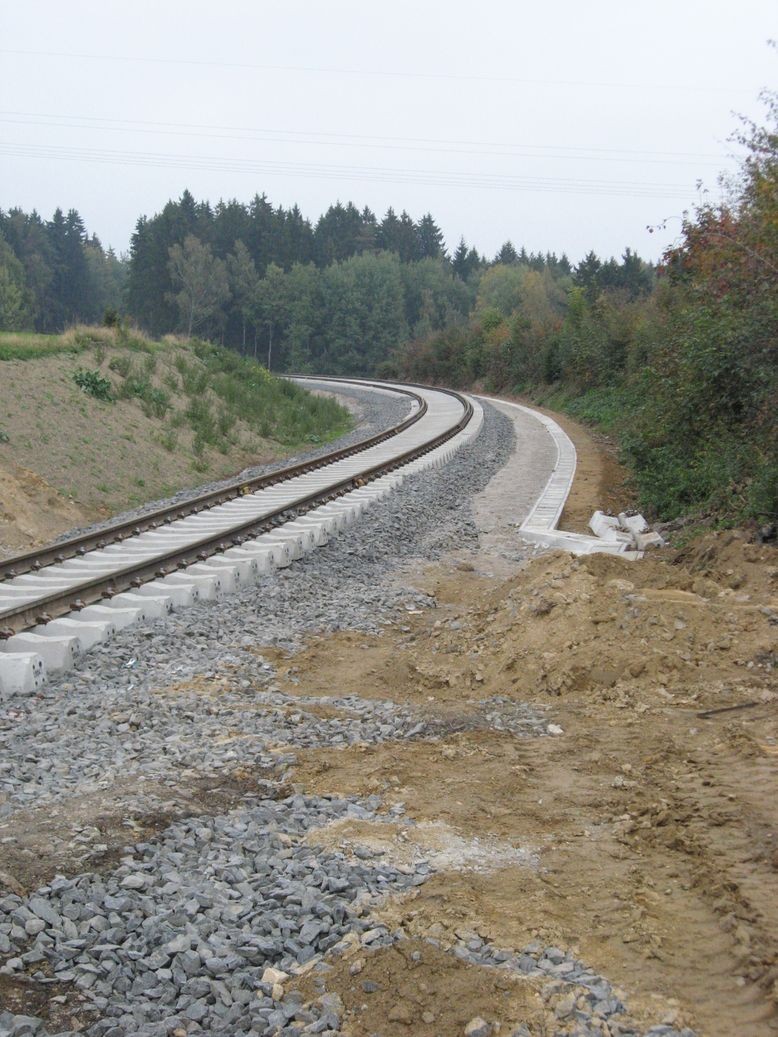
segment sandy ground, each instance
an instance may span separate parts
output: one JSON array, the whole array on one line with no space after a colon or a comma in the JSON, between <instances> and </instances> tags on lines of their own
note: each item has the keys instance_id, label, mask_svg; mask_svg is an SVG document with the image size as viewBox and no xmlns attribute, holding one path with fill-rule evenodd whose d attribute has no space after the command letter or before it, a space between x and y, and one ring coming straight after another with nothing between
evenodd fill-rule
<instances>
[{"instance_id":1,"label":"sandy ground","mask_svg":"<svg viewBox=\"0 0 778 1037\"><path fill-rule=\"evenodd\" d=\"M307 791L381 794L421 824L416 848L386 826L330 833L330 841L383 846L390 861L416 851L442 863L443 871L408 897L386 904L383 917L417 937L435 935L445 943L463 928L501 946L519 948L533 939L577 950L585 961L623 988L634 1013L656 1020L656 1011L694 1024L702 1035L774 1034L778 887L778 722L774 676L776 551L726 533L686 559L655 558L636 564L604 556L576 560L561 554L546 555L504 584L443 565L427 572L422 585L436 594L438 607L372 638L348 633L315 641L280 667L284 690L326 695L335 683L341 692L401 701L450 720L469 716L482 700L499 694L544 709L555 736L524 739L496 731L454 733L435 741L301 753L294 781ZM348 1002L349 977L336 988ZM473 868L472 840L483 853Z\"/></svg>"}]
</instances>

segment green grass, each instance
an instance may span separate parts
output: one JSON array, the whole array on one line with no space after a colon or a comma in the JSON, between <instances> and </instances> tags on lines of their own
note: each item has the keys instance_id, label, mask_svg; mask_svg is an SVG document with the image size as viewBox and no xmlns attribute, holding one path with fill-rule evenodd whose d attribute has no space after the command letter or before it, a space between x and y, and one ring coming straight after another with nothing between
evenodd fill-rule
<instances>
[{"instance_id":1,"label":"green grass","mask_svg":"<svg viewBox=\"0 0 778 1037\"><path fill-rule=\"evenodd\" d=\"M93 371L79 369L71 376L88 393L110 404L116 400L136 400L145 415L164 423L157 438L167 451L176 451L178 442L177 430L188 428L192 435L192 450L197 471L206 471L209 463L205 451L212 450L227 454L242 437L244 444L255 438L274 441L292 449L330 441L352 428L352 416L332 399L312 395L295 384L272 376L258 362L201 340L185 341L169 336L162 341L150 341L142 333L123 328L77 326L57 336L31 333L0 333L0 360L32 360L63 353L75 355L91 348L100 369Z\"/></svg>"},{"instance_id":2,"label":"green grass","mask_svg":"<svg viewBox=\"0 0 778 1037\"><path fill-rule=\"evenodd\" d=\"M78 354L88 349L94 349L100 364L105 355L106 348L119 347L149 354L166 347L164 343L155 343L145 337L142 332L132 329L77 325L59 334L50 334L31 332L0 332L0 361L38 359L62 353Z\"/></svg>"},{"instance_id":3,"label":"green grass","mask_svg":"<svg viewBox=\"0 0 778 1037\"><path fill-rule=\"evenodd\" d=\"M13 332L0 332L0 361L23 360L37 359L61 353L80 353L87 347L77 345L71 340L65 341L63 336L55 336L35 333Z\"/></svg>"}]
</instances>

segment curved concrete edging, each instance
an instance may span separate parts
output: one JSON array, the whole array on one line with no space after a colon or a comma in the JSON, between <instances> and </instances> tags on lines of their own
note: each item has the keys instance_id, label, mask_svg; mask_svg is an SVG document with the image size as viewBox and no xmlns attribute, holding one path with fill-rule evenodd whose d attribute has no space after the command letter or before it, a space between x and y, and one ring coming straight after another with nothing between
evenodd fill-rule
<instances>
[{"instance_id":1,"label":"curved concrete edging","mask_svg":"<svg viewBox=\"0 0 778 1037\"><path fill-rule=\"evenodd\" d=\"M532 408L496 397L478 394L478 398L513 408L524 413L542 425L551 437L556 450L556 460L546 485L528 515L518 528L519 535L525 540L577 554L602 553L616 553L628 559L643 557L640 552L625 550L623 545L605 541L595 536L564 531L557 528L574 480L577 463L576 446L558 423L548 416Z\"/></svg>"}]
</instances>

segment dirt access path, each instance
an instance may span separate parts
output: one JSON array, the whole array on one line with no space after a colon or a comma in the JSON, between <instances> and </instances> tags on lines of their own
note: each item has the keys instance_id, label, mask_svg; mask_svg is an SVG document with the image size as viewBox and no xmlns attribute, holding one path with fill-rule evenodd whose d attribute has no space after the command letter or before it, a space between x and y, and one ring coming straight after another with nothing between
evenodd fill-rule
<instances>
[{"instance_id":1,"label":"dirt access path","mask_svg":"<svg viewBox=\"0 0 778 1037\"><path fill-rule=\"evenodd\" d=\"M435 940L444 951L466 935L517 951L534 941L572 951L621 989L636 1025L688 1025L708 1037L767 1037L778 1032L776 1005L778 906L778 698L774 676L778 592L778 551L725 532L679 554L669 551L635 564L603 555L578 559L556 552L538 557L505 581L492 573L492 559L458 554L411 581L435 595L436 607L388 628L377 638L345 633L315 640L293 658L275 657L284 691L309 695L351 694L413 705L451 732L432 740L299 753L297 788L318 793L380 794L388 804L403 803L416 828L366 824L335 827L317 838L343 849L372 850L399 864L415 853L434 863L438 873L413 893L386 902L382 917L417 941ZM495 976L462 967L454 976L450 959L426 954L418 962L386 949L334 970L325 988L343 998L352 1035L457 1034L476 1012L506 1033L521 1018L532 1036L572 1032L565 1005L541 1004L528 981L518 1002L516 990L490 986ZM494 698L528 705L548 719L548 737L522 737L471 722ZM573 495L573 510L591 513L615 468L567 422L588 476ZM365 975L383 996L364 997Z\"/></svg>"}]
</instances>

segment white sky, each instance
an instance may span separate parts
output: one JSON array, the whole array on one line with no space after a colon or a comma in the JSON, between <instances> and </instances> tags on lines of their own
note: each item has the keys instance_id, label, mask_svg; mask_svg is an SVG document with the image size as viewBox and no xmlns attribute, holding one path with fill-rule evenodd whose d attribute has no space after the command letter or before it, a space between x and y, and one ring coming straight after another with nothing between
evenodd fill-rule
<instances>
[{"instance_id":1,"label":"white sky","mask_svg":"<svg viewBox=\"0 0 778 1037\"><path fill-rule=\"evenodd\" d=\"M652 259L677 235L678 216L696 200L698 179L716 192L717 172L732 165L727 138L737 124L735 111L761 121L760 88L775 85L776 53L766 42L778 34L775 0L619 0L558 0L539 4L512 0L282 0L223 0L216 4L193 0L25 0L0 3L0 208L35 208L48 218L55 207L76 208L105 244L125 251L138 214L152 214L187 186L198 199L249 198L264 191L274 205L298 205L312 221L335 199L369 206L381 216L389 205L418 217L431 210L453 250L460 235L491 257L506 237L533 250L565 251L575 261L592 248L601 255L620 254L627 244ZM671 217L665 232L649 236L646 227Z\"/></svg>"}]
</instances>

